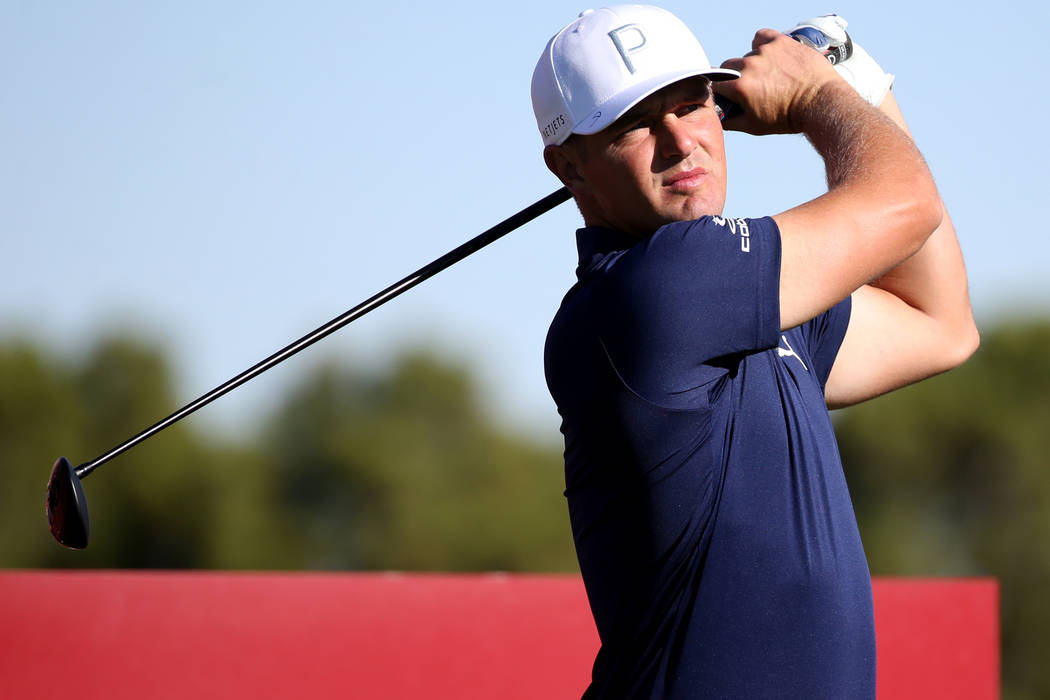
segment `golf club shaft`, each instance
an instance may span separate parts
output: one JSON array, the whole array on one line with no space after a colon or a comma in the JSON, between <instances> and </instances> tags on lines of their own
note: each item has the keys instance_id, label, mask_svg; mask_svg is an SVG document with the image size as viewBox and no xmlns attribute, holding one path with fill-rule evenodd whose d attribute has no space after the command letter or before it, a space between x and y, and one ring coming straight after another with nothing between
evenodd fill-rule
<instances>
[{"instance_id":1,"label":"golf club shaft","mask_svg":"<svg viewBox=\"0 0 1050 700\"><path fill-rule=\"evenodd\" d=\"M95 469L136 445L295 354L427 279L571 198L567 189L562 187L409 275L261 361L90 462L78 466L75 471L77 478L84 478Z\"/></svg>"}]
</instances>

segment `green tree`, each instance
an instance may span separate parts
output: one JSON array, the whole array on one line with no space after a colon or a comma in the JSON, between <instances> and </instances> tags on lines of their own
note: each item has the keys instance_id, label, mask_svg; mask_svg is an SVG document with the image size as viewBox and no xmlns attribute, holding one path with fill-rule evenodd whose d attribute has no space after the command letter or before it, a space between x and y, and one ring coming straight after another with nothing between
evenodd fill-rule
<instances>
[{"instance_id":1,"label":"green tree","mask_svg":"<svg viewBox=\"0 0 1050 700\"><path fill-rule=\"evenodd\" d=\"M48 535L43 507L48 469L61 453L76 463L97 455L171 411L174 405L167 363L159 350L133 339L105 339L77 363L59 362L21 340L0 347L0 461L4 466L7 487L0 515L10 536L0 542L0 563L9 567L206 567L214 562L211 543L218 504L218 491L215 487L221 453L195 436L192 428L180 423L108 464L105 476L84 481L91 513L91 546L84 552L61 549Z\"/></svg>"},{"instance_id":2,"label":"green tree","mask_svg":"<svg viewBox=\"0 0 1050 700\"><path fill-rule=\"evenodd\" d=\"M0 507L0 564L24 567L61 563L62 557L46 528L44 505L46 480L51 465L58 455L54 453L56 444L79 450L84 415L68 376L60 364L43 356L30 344L24 341L12 341L0 347L0 465L4 478Z\"/></svg>"},{"instance_id":3,"label":"green tree","mask_svg":"<svg viewBox=\"0 0 1050 700\"><path fill-rule=\"evenodd\" d=\"M58 361L24 340L0 345L0 457L7 479L0 516L9 536L0 541L0 566L35 567L490 570L574 570L575 565L562 490L560 453L500 431L484 414L467 371L419 352L405 354L387 375L374 376L329 363L311 373L289 395L273 402L278 407L255 444L231 445L203 439L195 426L204 413L169 428L105 465L104 474L84 480L91 513L91 543L87 551L69 551L52 542L45 528L43 505L47 471L60 451L76 463L98 455L175 408L168 363L159 349L129 338L108 338L76 361Z\"/></svg>"},{"instance_id":4,"label":"green tree","mask_svg":"<svg viewBox=\"0 0 1050 700\"><path fill-rule=\"evenodd\" d=\"M838 437L873 575L991 575L1000 578L1002 589L1002 638L1004 695L1020 700L1050 697L1050 634L1050 546L1050 394L1050 322L1008 324L984 333L980 351L962 368L844 412L837 421Z\"/></svg>"},{"instance_id":5,"label":"green tree","mask_svg":"<svg viewBox=\"0 0 1050 700\"><path fill-rule=\"evenodd\" d=\"M560 453L501 433L484 415L467 372L416 351L402 356L388 376L371 378L329 364L306 381L270 423L266 454L272 457L279 491L293 517L295 532L302 536L300 566L330 568L441 570L573 570L575 565L564 500Z\"/></svg>"}]
</instances>

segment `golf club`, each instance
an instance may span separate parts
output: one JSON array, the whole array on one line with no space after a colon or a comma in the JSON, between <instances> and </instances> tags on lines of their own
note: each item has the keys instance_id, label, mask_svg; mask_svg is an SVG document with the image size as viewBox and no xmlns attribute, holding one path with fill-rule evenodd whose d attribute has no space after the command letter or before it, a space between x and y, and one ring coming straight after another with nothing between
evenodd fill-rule
<instances>
[{"instance_id":1,"label":"golf club","mask_svg":"<svg viewBox=\"0 0 1050 700\"><path fill-rule=\"evenodd\" d=\"M86 499L81 481L100 466L225 394L425 280L568 200L571 196L566 188L562 187L402 279L278 351L93 460L75 467L64 457L60 457L53 466L47 486L46 512L51 533L60 544L73 549L87 548L89 536L89 517Z\"/></svg>"}]
</instances>

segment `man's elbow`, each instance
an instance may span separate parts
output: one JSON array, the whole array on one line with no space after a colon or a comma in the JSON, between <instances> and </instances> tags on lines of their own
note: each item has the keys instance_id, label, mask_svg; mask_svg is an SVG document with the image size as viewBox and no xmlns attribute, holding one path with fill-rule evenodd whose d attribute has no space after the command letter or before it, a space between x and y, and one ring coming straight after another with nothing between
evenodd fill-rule
<instances>
[{"instance_id":1,"label":"man's elbow","mask_svg":"<svg viewBox=\"0 0 1050 700\"><path fill-rule=\"evenodd\" d=\"M892 246L899 257L897 262L901 262L920 250L928 239L941 225L944 215L944 208L935 186L928 176L924 177L917 177L896 183L897 189L884 200L888 205L884 206L879 213L879 225L885 233L892 233L894 239Z\"/></svg>"},{"instance_id":2,"label":"man's elbow","mask_svg":"<svg viewBox=\"0 0 1050 700\"><path fill-rule=\"evenodd\" d=\"M977 350L980 344L980 334L976 324L971 317L970 322L966 331L962 336L960 340L960 358L957 366L969 359Z\"/></svg>"},{"instance_id":3,"label":"man's elbow","mask_svg":"<svg viewBox=\"0 0 1050 700\"><path fill-rule=\"evenodd\" d=\"M953 369L965 363L977 350L980 344L980 333L971 315L966 320L957 322L947 335L942 353L942 357L945 364L943 371Z\"/></svg>"},{"instance_id":4,"label":"man's elbow","mask_svg":"<svg viewBox=\"0 0 1050 700\"><path fill-rule=\"evenodd\" d=\"M940 227L944 219L944 207L941 199L935 187L933 187L931 192L922 197L921 207L922 229L925 233L923 237L923 242Z\"/></svg>"},{"instance_id":5,"label":"man's elbow","mask_svg":"<svg viewBox=\"0 0 1050 700\"><path fill-rule=\"evenodd\" d=\"M913 226L915 251L918 251L930 236L941 226L944 216L944 208L939 194L933 181L928 176L920 179L912 191L909 216Z\"/></svg>"}]
</instances>

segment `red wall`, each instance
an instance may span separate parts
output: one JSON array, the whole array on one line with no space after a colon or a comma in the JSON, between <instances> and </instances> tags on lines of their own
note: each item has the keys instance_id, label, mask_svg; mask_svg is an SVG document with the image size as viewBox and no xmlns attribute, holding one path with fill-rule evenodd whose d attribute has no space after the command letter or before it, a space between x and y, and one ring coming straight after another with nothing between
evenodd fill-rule
<instances>
[{"instance_id":1,"label":"red wall","mask_svg":"<svg viewBox=\"0 0 1050 700\"><path fill-rule=\"evenodd\" d=\"M10 572L0 574L0 698L181 698L456 698L574 698L585 688L597 641L581 582L575 576L368 574L279 574L104 572ZM880 699L999 698L998 586L992 579L954 580L876 579L874 586L878 642Z\"/></svg>"}]
</instances>

